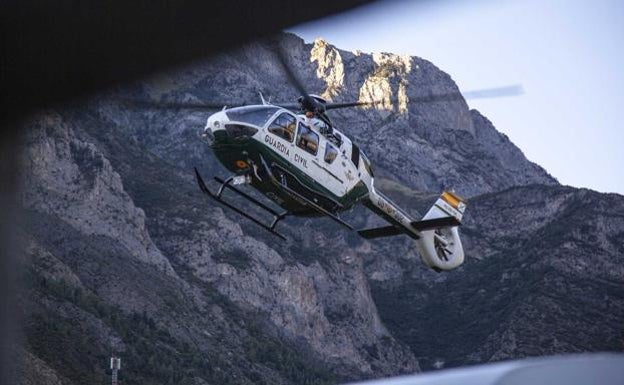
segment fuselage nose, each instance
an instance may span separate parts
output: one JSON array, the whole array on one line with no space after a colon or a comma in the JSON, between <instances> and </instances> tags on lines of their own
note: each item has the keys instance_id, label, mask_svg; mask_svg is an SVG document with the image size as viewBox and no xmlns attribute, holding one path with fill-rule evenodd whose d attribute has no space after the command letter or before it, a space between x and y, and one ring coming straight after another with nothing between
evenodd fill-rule
<instances>
[{"instance_id":1,"label":"fuselage nose","mask_svg":"<svg viewBox=\"0 0 624 385\"><path fill-rule=\"evenodd\" d=\"M203 133L204 137L208 138L211 145L215 144L216 138L226 135L225 126L229 119L224 110L210 116L207 120Z\"/></svg>"},{"instance_id":2,"label":"fuselage nose","mask_svg":"<svg viewBox=\"0 0 624 385\"><path fill-rule=\"evenodd\" d=\"M256 121L250 121L253 117L231 115L225 113L235 110L223 110L209 117L204 130L204 135L210 139L212 146L235 144L239 145L247 141L257 133L262 127L256 124Z\"/></svg>"},{"instance_id":3,"label":"fuselage nose","mask_svg":"<svg viewBox=\"0 0 624 385\"><path fill-rule=\"evenodd\" d=\"M225 125L229 120L229 119L224 111L220 111L210 116L207 120L206 127L205 125L204 132L206 135L211 133L214 135L218 131L225 130Z\"/></svg>"}]
</instances>

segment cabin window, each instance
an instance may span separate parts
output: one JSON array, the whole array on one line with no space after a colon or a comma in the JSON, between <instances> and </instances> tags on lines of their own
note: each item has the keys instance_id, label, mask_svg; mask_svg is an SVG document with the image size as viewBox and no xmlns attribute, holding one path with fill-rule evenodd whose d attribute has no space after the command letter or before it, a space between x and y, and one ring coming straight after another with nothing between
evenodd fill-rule
<instances>
[{"instance_id":1,"label":"cabin window","mask_svg":"<svg viewBox=\"0 0 624 385\"><path fill-rule=\"evenodd\" d=\"M303 149L313 155L316 155L318 151L319 139L319 135L313 131L308 127L306 125L300 124L297 139L297 146Z\"/></svg>"},{"instance_id":2,"label":"cabin window","mask_svg":"<svg viewBox=\"0 0 624 385\"><path fill-rule=\"evenodd\" d=\"M328 143L327 143L325 151L324 159L327 163L331 164L335 159L337 157L338 153L337 149L332 145Z\"/></svg>"},{"instance_id":3,"label":"cabin window","mask_svg":"<svg viewBox=\"0 0 624 385\"><path fill-rule=\"evenodd\" d=\"M268 131L292 143L294 137L296 125L296 118L290 114L284 113L276 118L268 127Z\"/></svg>"}]
</instances>

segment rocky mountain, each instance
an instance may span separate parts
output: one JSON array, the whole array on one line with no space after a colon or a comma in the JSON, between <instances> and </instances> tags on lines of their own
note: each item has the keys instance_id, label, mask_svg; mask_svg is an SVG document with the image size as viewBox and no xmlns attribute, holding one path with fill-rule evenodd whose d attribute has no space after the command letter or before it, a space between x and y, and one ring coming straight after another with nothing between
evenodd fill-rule
<instances>
[{"instance_id":1,"label":"rocky mountain","mask_svg":"<svg viewBox=\"0 0 624 385\"><path fill-rule=\"evenodd\" d=\"M309 45L294 35L283 34L278 43L265 41L253 43L188 67L108 91L79 104L42 112L25 123L23 142L23 220L19 230L23 242L21 308L23 345L19 353L23 384L50 383L78 384L105 381L110 353L121 355L125 383L162 384L250 383L305 384L335 383L510 358L567 352L623 349L624 284L624 197L561 186L545 170L530 161L484 117L461 100L430 103L409 103L423 96L459 91L451 78L428 61L415 57L342 51L320 39ZM461 269L440 275L421 265L412 242L404 237L369 242L338 228L328 220L290 218L279 226L289 239L283 243L237 216L207 201L196 186L191 167L198 166L206 176L226 174L198 135L210 111L137 108L123 100L258 103L258 91L275 101L291 101L297 96L276 60L274 43L283 46L293 69L311 91L336 101L383 100L377 108L340 110L331 115L336 125L358 143L375 165L381 189L409 210L424 212L442 188L451 188L471 199L462 232L468 261ZM379 222L362 207L346 216L357 227Z\"/></svg>"}]
</instances>

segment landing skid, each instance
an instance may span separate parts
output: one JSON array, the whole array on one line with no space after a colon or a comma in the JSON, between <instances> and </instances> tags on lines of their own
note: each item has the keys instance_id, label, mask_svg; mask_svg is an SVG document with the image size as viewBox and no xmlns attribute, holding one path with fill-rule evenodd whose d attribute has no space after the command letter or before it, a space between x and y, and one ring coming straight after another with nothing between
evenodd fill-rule
<instances>
[{"instance_id":1,"label":"landing skid","mask_svg":"<svg viewBox=\"0 0 624 385\"><path fill-rule=\"evenodd\" d=\"M221 204L229 208L263 228L272 234L286 241L286 237L276 231L275 230L276 224L290 214L288 211L279 213L270 207L259 201L253 197L238 189L231 184L235 176L232 176L224 180L214 176L214 179L221 184L216 194L211 192L206 185L197 168L194 168L197 181L201 191ZM222 198L223 192L226 188L273 215L273 221L268 225L237 207L232 204L227 202Z\"/></svg>"},{"instance_id":2,"label":"landing skid","mask_svg":"<svg viewBox=\"0 0 624 385\"><path fill-rule=\"evenodd\" d=\"M221 184L216 193L211 192L206 185L197 168L194 168L197 181L201 191L219 203L229 208L283 240L286 240L285 236L277 232L275 228L278 223L287 216L292 214L289 211L279 212L263 203L232 185L235 175L223 180L217 177L213 179ZM262 158L262 162L271 181L291 196L317 212L330 218L348 229L353 230L352 226L341 219L336 215L289 187L284 180L280 181L276 178L266 164ZM225 189L230 190L262 209L273 215L273 220L269 225L230 203L224 200L222 196Z\"/></svg>"}]
</instances>

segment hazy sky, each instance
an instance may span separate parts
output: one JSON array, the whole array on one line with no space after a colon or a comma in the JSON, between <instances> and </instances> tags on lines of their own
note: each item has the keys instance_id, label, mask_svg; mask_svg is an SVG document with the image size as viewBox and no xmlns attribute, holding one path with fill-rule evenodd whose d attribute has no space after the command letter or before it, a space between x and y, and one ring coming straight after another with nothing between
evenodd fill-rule
<instances>
[{"instance_id":1,"label":"hazy sky","mask_svg":"<svg viewBox=\"0 0 624 385\"><path fill-rule=\"evenodd\" d=\"M608 0L585 1L559 0L520 0L430 1L382 1L344 14L297 26L289 30L309 41L321 36L341 49L375 52L381 51L413 55L428 59L451 76L463 91L521 83L526 93L520 96L487 100L469 100L468 104L482 112L523 151L529 159L541 165L563 184L624 194L624 126L621 122L624 106L624 1Z\"/></svg>"}]
</instances>

